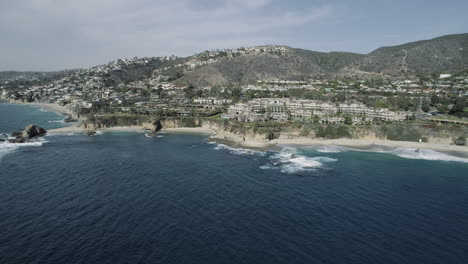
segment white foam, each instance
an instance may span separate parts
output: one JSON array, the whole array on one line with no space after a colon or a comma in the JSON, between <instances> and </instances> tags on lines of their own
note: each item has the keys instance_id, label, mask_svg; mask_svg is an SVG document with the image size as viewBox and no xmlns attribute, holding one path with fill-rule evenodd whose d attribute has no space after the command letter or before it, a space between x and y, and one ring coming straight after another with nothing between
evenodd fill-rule
<instances>
[{"instance_id":1,"label":"white foam","mask_svg":"<svg viewBox=\"0 0 468 264\"><path fill-rule=\"evenodd\" d=\"M313 148L315 151L323 153L338 153L347 151L347 149L342 147L330 145L328 146L323 145L325 146L318 146Z\"/></svg>"},{"instance_id":2,"label":"white foam","mask_svg":"<svg viewBox=\"0 0 468 264\"><path fill-rule=\"evenodd\" d=\"M34 141L23 143L19 143L1 142L0 145L0 160L6 155L16 150L21 147L37 147L41 146L48 141L42 138Z\"/></svg>"},{"instance_id":3,"label":"white foam","mask_svg":"<svg viewBox=\"0 0 468 264\"><path fill-rule=\"evenodd\" d=\"M145 137L150 138L162 138L165 136L161 135L157 135L150 133L145 133Z\"/></svg>"},{"instance_id":4,"label":"white foam","mask_svg":"<svg viewBox=\"0 0 468 264\"><path fill-rule=\"evenodd\" d=\"M337 159L326 157L318 156L320 157L309 157L302 155L301 156L296 148L286 147L281 151L275 154L270 157L271 163L264 165L259 168L264 169L274 169L279 168L282 173L294 174L303 171L310 171L322 167L324 163L333 162L337 161Z\"/></svg>"},{"instance_id":5,"label":"white foam","mask_svg":"<svg viewBox=\"0 0 468 264\"><path fill-rule=\"evenodd\" d=\"M47 122L49 123L65 123L65 119L61 119L63 120L51 120Z\"/></svg>"},{"instance_id":6,"label":"white foam","mask_svg":"<svg viewBox=\"0 0 468 264\"><path fill-rule=\"evenodd\" d=\"M261 169L268 170L272 170L279 169L279 167L275 167L274 165L270 164L266 164L259 167Z\"/></svg>"},{"instance_id":7,"label":"white foam","mask_svg":"<svg viewBox=\"0 0 468 264\"><path fill-rule=\"evenodd\" d=\"M396 155L403 158L412 159L430 160L435 161L452 161L468 163L468 158L464 158L458 157L443 153L433 150L427 149L405 148L399 148L389 151L383 151L383 153L387 153Z\"/></svg>"},{"instance_id":8,"label":"white foam","mask_svg":"<svg viewBox=\"0 0 468 264\"><path fill-rule=\"evenodd\" d=\"M232 154L239 155L259 155L263 156L266 155L266 152L264 152L256 150L239 148L234 148L223 144L217 143L213 143L216 144L215 150L223 150L227 151ZM211 144L214 144L212 143L208 142Z\"/></svg>"}]
</instances>

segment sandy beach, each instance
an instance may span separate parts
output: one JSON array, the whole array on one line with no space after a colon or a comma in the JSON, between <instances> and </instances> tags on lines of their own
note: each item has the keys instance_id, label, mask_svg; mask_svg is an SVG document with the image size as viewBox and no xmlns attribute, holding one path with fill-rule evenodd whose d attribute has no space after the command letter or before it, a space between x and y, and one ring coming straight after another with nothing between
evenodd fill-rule
<instances>
[{"instance_id":1,"label":"sandy beach","mask_svg":"<svg viewBox=\"0 0 468 264\"><path fill-rule=\"evenodd\" d=\"M174 133L192 133L211 134L215 132L210 129L206 128L198 127L192 128L165 128L161 130L161 132ZM149 130L143 127L139 126L119 126L115 127L105 128L96 129L96 131L112 131L119 132L117 131L124 132L144 132ZM48 130L48 134L56 134L76 132L84 132L90 130L82 128L77 125L74 125L66 127Z\"/></svg>"},{"instance_id":2,"label":"sandy beach","mask_svg":"<svg viewBox=\"0 0 468 264\"><path fill-rule=\"evenodd\" d=\"M194 127L192 128L164 128L160 131L162 132L175 133L197 133L208 134L212 134L216 132L211 129L202 127Z\"/></svg>"},{"instance_id":3,"label":"sandy beach","mask_svg":"<svg viewBox=\"0 0 468 264\"><path fill-rule=\"evenodd\" d=\"M213 140L223 142L232 142L232 146L239 146L249 148L256 148L265 149L272 148L276 146L287 145L312 146L338 146L373 151L377 151L392 148L430 149L438 151L449 152L456 152L468 155L468 146L459 146L450 144L430 142L432 143L401 141L393 141L381 139L334 139L312 138L303 137L286 133L281 135L279 139L274 139L270 141L266 140L263 135L250 135L246 136L235 134L225 131L218 131L210 137Z\"/></svg>"},{"instance_id":4,"label":"sandy beach","mask_svg":"<svg viewBox=\"0 0 468 264\"><path fill-rule=\"evenodd\" d=\"M468 147L466 146L449 145L445 144L428 143L424 143L405 141L376 140L345 139L337 139L329 140L323 139L295 138L297 139L286 140L288 139L276 140L271 141L278 145L292 145L315 146L330 146L328 145L340 146L359 149L374 150L378 150L382 148L403 148L426 149L430 149L439 151L450 152L464 152L468 153Z\"/></svg>"},{"instance_id":5,"label":"sandy beach","mask_svg":"<svg viewBox=\"0 0 468 264\"><path fill-rule=\"evenodd\" d=\"M50 134L58 134L76 132L83 132L90 131L89 129L85 129L76 125L71 125L73 126L61 127L63 128L52 129L47 132ZM126 132L124 131L131 132L135 132L144 131L146 130L142 127L134 126L136 127L127 127L121 126L123 127L115 127L98 129L94 130L96 131L119 131Z\"/></svg>"},{"instance_id":6,"label":"sandy beach","mask_svg":"<svg viewBox=\"0 0 468 264\"><path fill-rule=\"evenodd\" d=\"M468 146L461 146L432 143L424 143L404 141L399 141L381 140L375 139L371 140L365 139L325 139L298 137L290 139L285 138L275 139L270 141L262 140L248 140L244 142L241 135L235 139L231 137L227 138L219 137L223 134L206 127L197 127L195 128L166 128L161 130L161 132L168 133L197 133L211 135L210 140L218 141L238 146L249 148L256 148L266 149L284 145L313 146L339 146L351 148L358 150L374 151L378 151L398 148L421 149L430 149L445 152L454 152L463 153L463 156L468 155ZM95 131L135 132L144 132L149 130L138 126L126 127L115 127L98 129ZM89 131L76 125L71 126L49 130L48 134L59 134Z\"/></svg>"}]
</instances>

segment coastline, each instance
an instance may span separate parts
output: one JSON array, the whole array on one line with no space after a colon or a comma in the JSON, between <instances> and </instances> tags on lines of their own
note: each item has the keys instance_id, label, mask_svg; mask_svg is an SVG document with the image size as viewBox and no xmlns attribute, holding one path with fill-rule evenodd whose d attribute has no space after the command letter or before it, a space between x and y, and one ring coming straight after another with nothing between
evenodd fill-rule
<instances>
[{"instance_id":1,"label":"coastline","mask_svg":"<svg viewBox=\"0 0 468 264\"><path fill-rule=\"evenodd\" d=\"M301 139L299 140L278 140L278 145L290 145L313 146L338 146L345 147L357 150L370 151L372 152L384 150L401 148L412 149L428 149L445 152L456 152L468 155L468 146L461 146L431 143L423 143L407 141L374 140L364 139L335 139L331 140L321 139Z\"/></svg>"},{"instance_id":2,"label":"coastline","mask_svg":"<svg viewBox=\"0 0 468 264\"><path fill-rule=\"evenodd\" d=\"M257 135L253 137L249 136L238 135L223 131L218 131L210 137L210 140L246 148L261 149L271 149L280 146L292 145L295 146L336 146L349 148L357 150L375 152L385 150L402 148L409 149L428 149L452 154L457 153L460 155L468 157L468 146L460 146L443 143L434 143L403 141L394 141L374 138L366 139L345 139L347 138L337 139L311 138L297 136L286 133L281 135L278 139L274 139L269 141Z\"/></svg>"},{"instance_id":3,"label":"coastline","mask_svg":"<svg viewBox=\"0 0 468 264\"><path fill-rule=\"evenodd\" d=\"M163 128L160 132L167 133L186 133L205 134L210 135L209 140L224 143L238 147L257 149L271 149L276 147L285 145L306 146L338 146L367 151L378 151L384 149L408 148L409 149L428 149L450 153L459 153L464 155L468 155L468 146L460 146L442 143L434 143L403 141L395 141L380 139L329 139L301 137L296 134L288 133L282 134L278 139L274 139L270 141L266 140L263 135L248 136L236 134L221 130L219 128L210 126L204 126L200 127ZM62 105L47 103L38 103L8 102L15 104L33 105L43 107L63 115L69 115L73 112ZM139 126L118 126L116 127L94 129L97 131L142 132L149 131L147 127ZM80 132L85 132L90 130L81 127L76 123L69 126L48 130L49 134L58 134Z\"/></svg>"},{"instance_id":4,"label":"coastline","mask_svg":"<svg viewBox=\"0 0 468 264\"><path fill-rule=\"evenodd\" d=\"M36 103L38 102L28 103L16 101L8 101L7 103L22 105L29 105L43 107L53 112L60 113L58 114L65 115L71 115L72 113L72 111L68 109L64 106L58 105L60 104L50 103Z\"/></svg>"},{"instance_id":5,"label":"coastline","mask_svg":"<svg viewBox=\"0 0 468 264\"><path fill-rule=\"evenodd\" d=\"M208 134L212 134L215 132L211 129L200 127L187 128L164 128L159 132L168 133L187 133ZM95 131L100 131L107 132L105 131L124 132L148 132L149 130L142 126L118 126L114 127L95 129ZM48 133L51 134L58 134L76 132L83 132L90 131L90 129L86 129L78 126L77 124L71 126L49 130Z\"/></svg>"},{"instance_id":6,"label":"coastline","mask_svg":"<svg viewBox=\"0 0 468 264\"><path fill-rule=\"evenodd\" d=\"M454 152L468 154L468 147L435 143L424 143L405 141L394 141L378 139L332 139L310 138L301 137L291 138L282 137L269 141L256 138L244 141L243 136L233 137L225 137L223 131L216 131L208 127L182 127L180 128L164 128L159 132L168 133L190 133L210 135L209 140L240 147L256 149L271 149L280 146L288 145L303 146L338 146L367 151L378 151L386 149L406 148L411 149L428 149L445 152ZM149 130L142 126L118 126L115 127L96 129L96 131L133 132L144 132ZM49 130L49 134L56 134L80 132L85 132L90 130L80 127L76 124L71 126Z\"/></svg>"}]
</instances>

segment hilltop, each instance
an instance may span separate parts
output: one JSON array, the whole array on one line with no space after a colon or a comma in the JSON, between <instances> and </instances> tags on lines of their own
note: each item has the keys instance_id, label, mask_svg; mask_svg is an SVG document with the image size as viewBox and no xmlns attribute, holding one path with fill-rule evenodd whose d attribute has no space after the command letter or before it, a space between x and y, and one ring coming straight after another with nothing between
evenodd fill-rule
<instances>
[{"instance_id":1,"label":"hilltop","mask_svg":"<svg viewBox=\"0 0 468 264\"><path fill-rule=\"evenodd\" d=\"M0 81L11 80L17 81L34 80L36 84L64 78L68 80L77 80L96 84L95 87L115 87L127 83L161 78L179 85L192 85L196 87L230 84L248 84L260 80L278 79L293 80L305 80L318 77L337 78L345 77L369 79L399 79L444 72L455 72L468 68L468 34L456 34L389 47L381 47L367 54L359 54L347 52L320 52L275 45L222 50L207 51L187 57L177 57L173 56L125 59L115 61L88 69L44 73L38 72L0 72Z\"/></svg>"}]
</instances>

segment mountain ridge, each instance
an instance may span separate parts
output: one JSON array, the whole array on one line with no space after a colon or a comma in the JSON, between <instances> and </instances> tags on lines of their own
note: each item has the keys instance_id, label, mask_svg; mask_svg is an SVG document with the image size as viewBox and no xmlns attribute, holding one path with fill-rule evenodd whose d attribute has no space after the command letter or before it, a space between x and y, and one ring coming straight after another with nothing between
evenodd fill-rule
<instances>
[{"instance_id":1,"label":"mountain ridge","mask_svg":"<svg viewBox=\"0 0 468 264\"><path fill-rule=\"evenodd\" d=\"M266 79L279 79L300 80L317 77L392 78L403 78L425 74L431 74L441 72L458 71L468 68L468 33L447 35L427 40L420 40L393 46L383 46L367 54L335 51L329 52L322 52L290 47L283 45L267 45L227 50L218 50L206 51L187 57L149 57L119 60L104 65L100 65L81 70L68 70L52 72L18 72L10 71L0 72L0 81L24 75L26 78L46 75L48 79L78 72L84 72L91 76L98 76L104 78L106 86L113 86L124 82L128 82L160 75L169 76L169 80L181 85L193 85L197 87L232 83L245 84ZM113 64L111 69L105 70L101 69Z\"/></svg>"}]
</instances>

